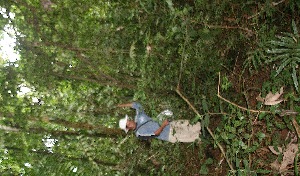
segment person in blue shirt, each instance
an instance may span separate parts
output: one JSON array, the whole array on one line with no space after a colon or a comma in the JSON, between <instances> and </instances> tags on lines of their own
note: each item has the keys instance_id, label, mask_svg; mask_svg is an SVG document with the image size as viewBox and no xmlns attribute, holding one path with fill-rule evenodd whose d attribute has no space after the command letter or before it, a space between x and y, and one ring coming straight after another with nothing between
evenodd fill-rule
<instances>
[{"instance_id":1,"label":"person in blue shirt","mask_svg":"<svg viewBox=\"0 0 300 176\"><path fill-rule=\"evenodd\" d=\"M134 120L130 120L127 114L124 119L119 120L119 127L127 133L130 129L134 131L136 136L141 139L146 139L155 138L173 143L178 142L193 142L197 140L200 140L201 126L199 122L193 125L189 124L189 120L178 120L170 122L168 120L164 120L161 125L153 120L149 116L145 114L144 110L141 104L137 102L132 102L134 103L121 104L117 107L130 107L136 110L136 114Z\"/></svg>"}]
</instances>

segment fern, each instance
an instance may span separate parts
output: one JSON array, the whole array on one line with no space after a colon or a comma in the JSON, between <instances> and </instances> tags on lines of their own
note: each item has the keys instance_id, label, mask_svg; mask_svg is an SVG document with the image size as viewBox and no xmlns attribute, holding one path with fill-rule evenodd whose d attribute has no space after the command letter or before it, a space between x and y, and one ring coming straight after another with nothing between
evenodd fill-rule
<instances>
[{"instance_id":1,"label":"fern","mask_svg":"<svg viewBox=\"0 0 300 176\"><path fill-rule=\"evenodd\" d=\"M291 76L295 87L298 92L299 90L299 84L297 76L297 72L298 66L300 62L300 47L298 30L294 21L292 21L292 25L293 33L284 33L283 32L281 36L276 36L276 39L268 42L265 50L267 55L266 63L274 63L278 64L278 68L277 68L275 77L279 75L283 70L290 70L291 72Z\"/></svg>"},{"instance_id":2,"label":"fern","mask_svg":"<svg viewBox=\"0 0 300 176\"><path fill-rule=\"evenodd\" d=\"M253 71L257 71L260 67L262 67L265 61L264 60L265 57L264 56L263 51L259 48L255 50L247 53L247 58L244 62L243 65L244 71L248 68L249 71L252 75Z\"/></svg>"}]
</instances>

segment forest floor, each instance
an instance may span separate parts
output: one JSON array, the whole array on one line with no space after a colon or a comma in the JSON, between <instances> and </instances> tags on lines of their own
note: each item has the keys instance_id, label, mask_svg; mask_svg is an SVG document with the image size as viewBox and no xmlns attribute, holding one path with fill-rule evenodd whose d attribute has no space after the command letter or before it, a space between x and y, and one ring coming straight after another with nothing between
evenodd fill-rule
<instances>
[{"instance_id":1,"label":"forest floor","mask_svg":"<svg viewBox=\"0 0 300 176\"><path fill-rule=\"evenodd\" d=\"M250 74L251 73L242 73L242 62L236 62L233 70L230 75L230 81L232 84L233 89L232 96L237 95L243 95L246 103L241 105L250 109L256 109L257 102L256 98L260 93L260 89L265 81L269 80L270 74L270 69L266 68L259 72ZM209 158L213 158L213 163L207 166L207 175L227 175L230 169L220 149L212 144L201 146L194 148L193 153L189 151L185 153L186 163L185 162L186 170L186 175L200 175L194 173L199 173L203 164ZM271 132L267 130L267 126L264 120L258 122L256 118L253 122L253 134L263 131L266 136L265 141L278 140L278 143L283 145L287 143L287 141L291 141L296 138L296 134L290 130L286 128L281 130L279 129ZM271 167L275 162L277 156L270 150L268 145L263 145L255 151L249 156L250 165L255 163L255 167L269 170L275 170ZM213 132L220 125L222 116L218 115L213 117L214 119L210 121L209 127ZM282 118L274 116L276 121L283 121ZM239 75L242 75L242 79L238 79ZM273 173L264 174L265 175L273 175ZM291 164L287 169L292 168ZM208 133L205 137L209 137ZM246 86L248 89L244 90Z\"/></svg>"}]
</instances>

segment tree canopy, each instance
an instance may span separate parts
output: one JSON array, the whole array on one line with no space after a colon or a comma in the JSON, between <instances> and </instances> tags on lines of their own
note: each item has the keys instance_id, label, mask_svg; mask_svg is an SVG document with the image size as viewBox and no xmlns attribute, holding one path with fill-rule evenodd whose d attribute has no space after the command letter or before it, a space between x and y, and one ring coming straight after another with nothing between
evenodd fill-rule
<instances>
[{"instance_id":1,"label":"tree canopy","mask_svg":"<svg viewBox=\"0 0 300 176\"><path fill-rule=\"evenodd\" d=\"M10 61L0 55L0 84L1 88L0 103L0 153L0 175L192 175L199 174L226 175L284 174L297 173L299 168L298 153L286 154L289 150L298 151L299 125L299 85L298 81L299 69L299 10L300 4L297 0L267 1L213 0L161 1L155 0L139 1L105 1L87 0L83 1L63 0L0 0L0 24L1 34L8 33L17 40L14 48L21 57L15 62ZM142 103L147 113L155 119L162 110L169 109L174 112L174 119L188 119L192 123L201 122L203 131L202 142L189 144L171 144L157 140L143 141L134 138L131 133L127 135L118 128L118 120L126 114L135 115L130 109L117 109L116 104L137 101ZM22 93L23 88L28 88L30 92Z\"/></svg>"}]
</instances>

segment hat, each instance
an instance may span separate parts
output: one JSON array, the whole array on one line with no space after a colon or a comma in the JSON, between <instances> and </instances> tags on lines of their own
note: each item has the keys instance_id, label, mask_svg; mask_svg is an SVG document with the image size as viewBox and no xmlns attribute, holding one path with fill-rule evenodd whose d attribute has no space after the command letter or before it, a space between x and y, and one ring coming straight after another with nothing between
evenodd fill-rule
<instances>
[{"instance_id":1,"label":"hat","mask_svg":"<svg viewBox=\"0 0 300 176\"><path fill-rule=\"evenodd\" d=\"M127 126L126 128L127 125L128 117L126 114L125 118L119 120L119 127L127 133L128 131Z\"/></svg>"}]
</instances>

